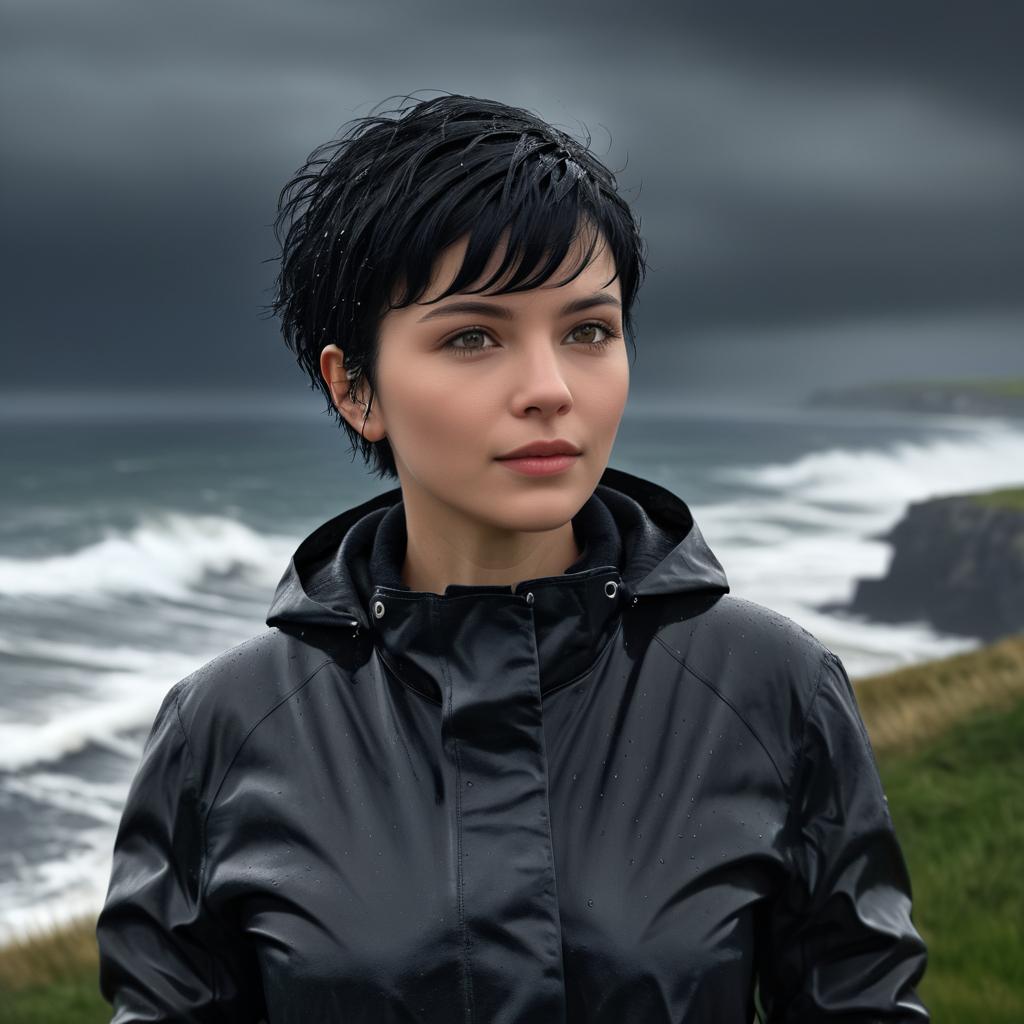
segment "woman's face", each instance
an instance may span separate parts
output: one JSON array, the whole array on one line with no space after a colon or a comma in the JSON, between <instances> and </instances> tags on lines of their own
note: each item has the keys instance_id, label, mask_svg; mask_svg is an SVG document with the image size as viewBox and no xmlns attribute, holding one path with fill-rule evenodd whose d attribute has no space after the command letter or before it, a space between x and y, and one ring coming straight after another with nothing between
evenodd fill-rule
<instances>
[{"instance_id":1,"label":"woman's face","mask_svg":"<svg viewBox=\"0 0 1024 1024\"><path fill-rule=\"evenodd\" d=\"M370 416L363 426L363 405L341 410L372 441L387 436L392 447L404 497L416 507L442 509L500 532L551 530L568 522L590 497L606 467L628 395L629 367L621 317L621 291L613 260L600 240L591 263L571 282L557 286L578 264L585 238L541 288L503 295L454 294L435 304L426 303L444 291L462 264L466 238L439 254L430 285L419 303L389 312L380 324L377 388ZM537 440L567 439L581 451L565 471L545 476L524 475L500 461L499 456ZM344 381L339 366L331 362L342 354L320 357L326 380ZM502 248L493 253L481 282L499 266ZM335 385L335 397L342 397L344 385Z\"/></svg>"}]
</instances>

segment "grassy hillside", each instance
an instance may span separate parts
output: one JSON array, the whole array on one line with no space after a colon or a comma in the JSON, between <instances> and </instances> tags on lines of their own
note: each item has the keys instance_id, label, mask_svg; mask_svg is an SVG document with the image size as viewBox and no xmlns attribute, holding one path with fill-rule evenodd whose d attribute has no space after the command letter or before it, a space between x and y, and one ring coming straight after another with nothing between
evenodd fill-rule
<instances>
[{"instance_id":1,"label":"grassy hillside","mask_svg":"<svg viewBox=\"0 0 1024 1024\"><path fill-rule=\"evenodd\" d=\"M910 869L913 886L914 920L929 946L929 964L920 992L935 1021L963 1024L1018 1024L1024 1017L1024 881L1019 852L1024 846L1024 639L1022 634L976 651L855 682L858 699L875 748L890 807ZM75 928L0 951L0 1024L107 1024L111 1012L96 992L96 954L92 920L86 920Z\"/></svg>"},{"instance_id":2,"label":"grassy hillside","mask_svg":"<svg viewBox=\"0 0 1024 1024\"><path fill-rule=\"evenodd\" d=\"M1024 700L1019 700L1009 710L981 710L911 758L882 755L881 769L893 815L907 857L914 889L914 919L929 947L929 965L920 993L938 1021L1024 1022L1024 878L1019 851L1024 847Z\"/></svg>"},{"instance_id":3,"label":"grassy hillside","mask_svg":"<svg viewBox=\"0 0 1024 1024\"><path fill-rule=\"evenodd\" d=\"M1010 508L1020 511L1024 511L1024 488L1018 487L996 490L972 495L973 499L980 504L1000 508Z\"/></svg>"},{"instance_id":4,"label":"grassy hillside","mask_svg":"<svg viewBox=\"0 0 1024 1024\"><path fill-rule=\"evenodd\" d=\"M973 712L989 708L1008 709L1024 697L1024 633L969 652L854 681L859 706L876 753L889 764L889 755L908 755L922 745L936 738L954 724L965 721Z\"/></svg>"},{"instance_id":5,"label":"grassy hillside","mask_svg":"<svg viewBox=\"0 0 1024 1024\"><path fill-rule=\"evenodd\" d=\"M887 381L875 385L878 389L896 392L909 391L917 392L928 389L968 392L972 391L1004 397L1024 398L1024 378L986 378L964 379L946 378L948 379Z\"/></svg>"}]
</instances>

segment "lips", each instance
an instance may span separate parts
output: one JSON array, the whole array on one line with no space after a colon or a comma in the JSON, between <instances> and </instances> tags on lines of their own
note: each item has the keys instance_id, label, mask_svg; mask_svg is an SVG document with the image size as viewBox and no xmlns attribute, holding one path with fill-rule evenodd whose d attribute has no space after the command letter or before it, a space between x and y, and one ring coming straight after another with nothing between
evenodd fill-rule
<instances>
[{"instance_id":1,"label":"lips","mask_svg":"<svg viewBox=\"0 0 1024 1024\"><path fill-rule=\"evenodd\" d=\"M580 449L572 443L562 439L533 442L497 458L501 460L527 458L548 457L558 455L581 455Z\"/></svg>"}]
</instances>

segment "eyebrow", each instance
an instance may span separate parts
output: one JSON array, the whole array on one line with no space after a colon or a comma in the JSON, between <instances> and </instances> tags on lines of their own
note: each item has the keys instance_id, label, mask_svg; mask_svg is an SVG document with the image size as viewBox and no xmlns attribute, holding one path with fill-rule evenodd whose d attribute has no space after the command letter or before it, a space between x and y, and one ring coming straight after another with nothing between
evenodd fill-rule
<instances>
[{"instance_id":1,"label":"eyebrow","mask_svg":"<svg viewBox=\"0 0 1024 1024\"><path fill-rule=\"evenodd\" d=\"M467 300L449 304L426 313L418 322L422 322L441 317L468 314L488 315L507 320L514 319L515 315L512 310L505 306L477 300ZM570 301L558 310L558 316L564 316L600 305L610 305L621 309L621 304L610 292L600 292L593 295Z\"/></svg>"}]
</instances>

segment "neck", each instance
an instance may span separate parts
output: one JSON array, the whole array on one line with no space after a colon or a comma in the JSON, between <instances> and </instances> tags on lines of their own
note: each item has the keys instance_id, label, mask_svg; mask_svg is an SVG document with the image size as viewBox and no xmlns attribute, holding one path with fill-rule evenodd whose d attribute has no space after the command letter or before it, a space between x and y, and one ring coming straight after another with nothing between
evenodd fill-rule
<instances>
[{"instance_id":1,"label":"neck","mask_svg":"<svg viewBox=\"0 0 1024 1024\"><path fill-rule=\"evenodd\" d=\"M407 545L401 573L403 584L414 591L443 594L449 584L514 587L521 580L561 574L582 556L570 521L548 531L510 531L479 523L445 510L431 515L420 501L404 499Z\"/></svg>"}]
</instances>

